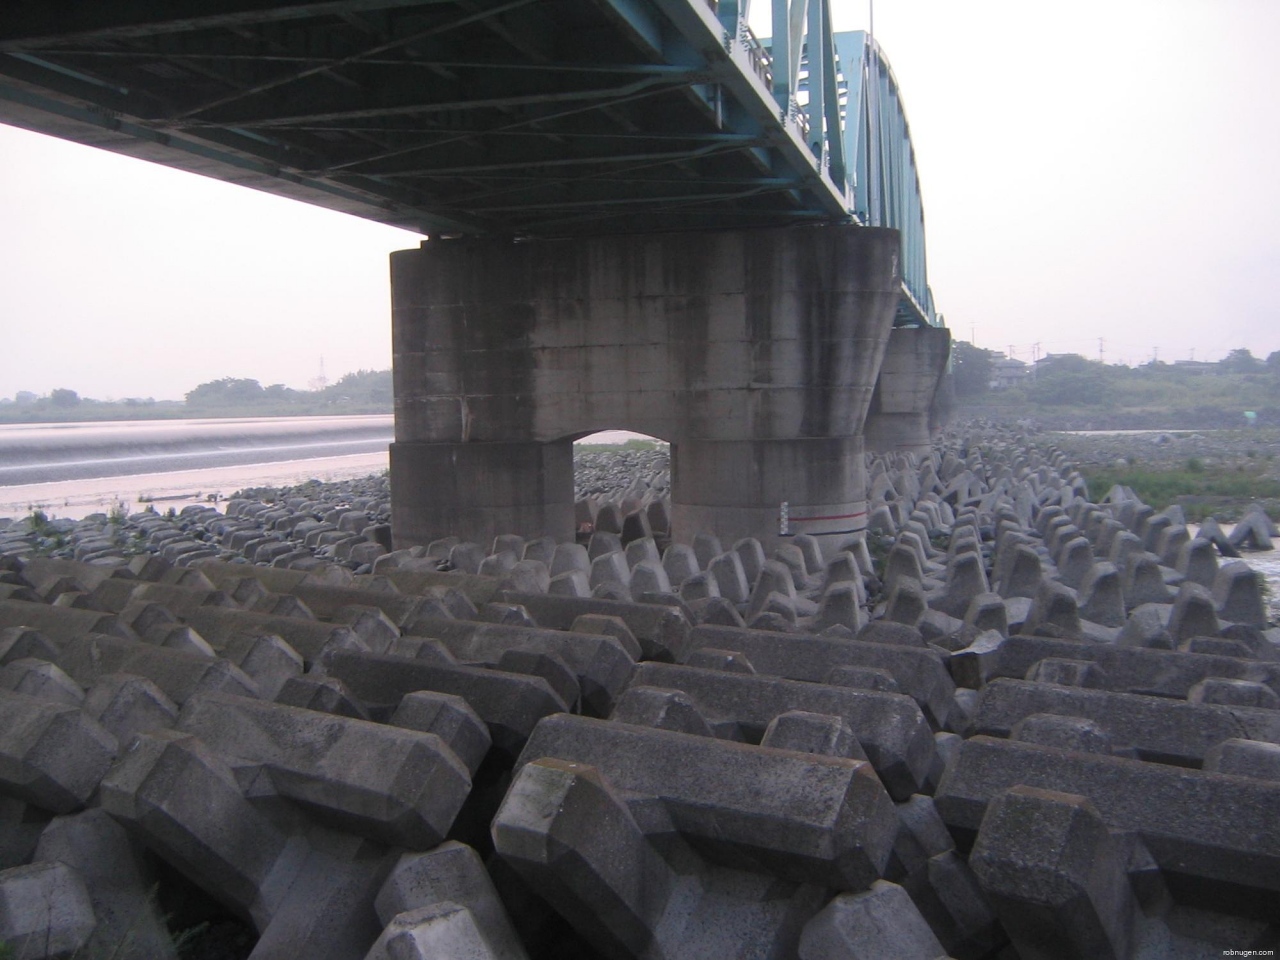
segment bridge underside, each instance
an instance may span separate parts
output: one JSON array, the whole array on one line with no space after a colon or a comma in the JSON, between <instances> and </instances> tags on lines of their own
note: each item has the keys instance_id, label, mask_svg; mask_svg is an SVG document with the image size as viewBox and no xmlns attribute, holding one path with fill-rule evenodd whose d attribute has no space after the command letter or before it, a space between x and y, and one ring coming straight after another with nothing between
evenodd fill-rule
<instances>
[{"instance_id":1,"label":"bridge underside","mask_svg":"<svg viewBox=\"0 0 1280 960\"><path fill-rule=\"evenodd\" d=\"M0 121L308 201L427 234L546 235L721 228L847 218L841 190L823 174L794 122L780 122L764 69L741 44L727 51L722 26L704 0L135 0L98 3L45 0L7 4L0 11Z\"/></svg>"},{"instance_id":2,"label":"bridge underside","mask_svg":"<svg viewBox=\"0 0 1280 960\"><path fill-rule=\"evenodd\" d=\"M501 531L573 537L572 440L601 428L631 428L672 441L675 531L767 536L787 514L790 530L840 538L865 526L864 421L875 450L920 450L927 442L926 412L947 354L924 279L923 222L908 135L891 77L869 38L851 34L841 68L848 111L840 115L836 68L812 54L834 48L826 4L821 42L809 43L808 79L809 117L795 106L801 38L793 34L772 59L725 0L452 0L17 0L0 5L0 121L419 231L431 241L393 257L396 441L392 450L395 538L405 545L452 533L481 541Z\"/></svg>"}]
</instances>

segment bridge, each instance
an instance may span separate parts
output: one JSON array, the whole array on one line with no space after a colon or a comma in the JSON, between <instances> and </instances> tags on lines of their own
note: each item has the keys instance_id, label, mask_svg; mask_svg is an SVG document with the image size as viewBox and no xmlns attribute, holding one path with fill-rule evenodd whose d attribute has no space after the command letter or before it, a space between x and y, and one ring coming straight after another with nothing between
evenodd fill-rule
<instances>
[{"instance_id":1,"label":"bridge","mask_svg":"<svg viewBox=\"0 0 1280 960\"><path fill-rule=\"evenodd\" d=\"M927 284L923 211L913 151L896 81L873 37L832 31L831 0L772 0L772 40L759 40L748 25L745 0L257 0L19 0L0 9L0 121L414 230L430 240L392 259L397 439L391 450L397 540L409 544L446 529L478 537L500 529L541 529L572 536L571 440L603 427L629 427L673 441L675 520L688 529L845 535L865 524L864 438L878 449L921 449L928 439L926 418L949 348Z\"/></svg>"}]
</instances>

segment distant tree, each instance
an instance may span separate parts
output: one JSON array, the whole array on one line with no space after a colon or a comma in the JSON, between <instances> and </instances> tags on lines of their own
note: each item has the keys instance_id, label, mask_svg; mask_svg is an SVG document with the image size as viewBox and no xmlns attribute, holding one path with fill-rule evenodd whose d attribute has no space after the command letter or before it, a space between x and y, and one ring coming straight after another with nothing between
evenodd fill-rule
<instances>
[{"instance_id":1,"label":"distant tree","mask_svg":"<svg viewBox=\"0 0 1280 960\"><path fill-rule=\"evenodd\" d=\"M187 405L199 407L216 407L249 406L261 401L264 392L259 382L253 379L241 379L229 377L201 384L185 395Z\"/></svg>"},{"instance_id":2,"label":"distant tree","mask_svg":"<svg viewBox=\"0 0 1280 960\"><path fill-rule=\"evenodd\" d=\"M15 395L14 402L19 405L29 405L35 403L38 398L34 392L22 390L24 391L18 391Z\"/></svg>"},{"instance_id":3,"label":"distant tree","mask_svg":"<svg viewBox=\"0 0 1280 960\"><path fill-rule=\"evenodd\" d=\"M1091 361L1077 354L1065 354L1052 357L1041 363L1037 369L1034 381L1029 390L1029 396L1035 403L1046 406L1103 406L1112 402L1114 395L1114 382L1124 375L1098 361Z\"/></svg>"},{"instance_id":4,"label":"distant tree","mask_svg":"<svg viewBox=\"0 0 1280 960\"><path fill-rule=\"evenodd\" d=\"M361 403L368 404L390 404L393 398L392 381L392 374L390 370L375 371L362 369L345 375L335 383L330 385L321 394L327 402Z\"/></svg>"},{"instance_id":5,"label":"distant tree","mask_svg":"<svg viewBox=\"0 0 1280 960\"><path fill-rule=\"evenodd\" d=\"M962 341L953 341L952 350L952 369L956 397L961 398L969 398L982 395L989 390L994 370L994 362L1003 356L999 352L978 347Z\"/></svg>"},{"instance_id":6,"label":"distant tree","mask_svg":"<svg viewBox=\"0 0 1280 960\"><path fill-rule=\"evenodd\" d=\"M263 399L272 402L292 402L297 399L298 392L282 384L272 384L263 389L262 394Z\"/></svg>"},{"instance_id":7,"label":"distant tree","mask_svg":"<svg viewBox=\"0 0 1280 960\"><path fill-rule=\"evenodd\" d=\"M64 388L57 388L52 391L50 395L50 401L53 406L61 408L67 408L76 406L81 403L81 398L76 391Z\"/></svg>"},{"instance_id":8,"label":"distant tree","mask_svg":"<svg viewBox=\"0 0 1280 960\"><path fill-rule=\"evenodd\" d=\"M1265 360L1265 364L1268 369L1274 372L1280 372L1280 349L1269 354Z\"/></svg>"},{"instance_id":9,"label":"distant tree","mask_svg":"<svg viewBox=\"0 0 1280 960\"><path fill-rule=\"evenodd\" d=\"M1262 371L1262 362L1257 358L1246 348L1238 348L1231 351L1218 365L1224 372L1235 373L1253 373Z\"/></svg>"}]
</instances>

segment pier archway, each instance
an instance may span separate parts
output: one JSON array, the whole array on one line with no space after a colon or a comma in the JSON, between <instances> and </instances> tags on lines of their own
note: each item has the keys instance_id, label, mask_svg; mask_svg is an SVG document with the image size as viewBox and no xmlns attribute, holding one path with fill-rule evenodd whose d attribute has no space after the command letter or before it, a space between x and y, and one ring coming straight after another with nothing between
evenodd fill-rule
<instances>
[{"instance_id":1,"label":"pier archway","mask_svg":"<svg viewBox=\"0 0 1280 960\"><path fill-rule=\"evenodd\" d=\"M862 430L901 291L896 231L837 224L809 227L526 241L459 239L432 242L392 255L396 438L390 453L396 545L423 543L448 533L485 543L498 533L574 537L572 438L619 426L671 441L673 536L704 531L728 540L803 532L843 537L866 526ZM783 511L791 517L790 531L778 525Z\"/></svg>"}]
</instances>

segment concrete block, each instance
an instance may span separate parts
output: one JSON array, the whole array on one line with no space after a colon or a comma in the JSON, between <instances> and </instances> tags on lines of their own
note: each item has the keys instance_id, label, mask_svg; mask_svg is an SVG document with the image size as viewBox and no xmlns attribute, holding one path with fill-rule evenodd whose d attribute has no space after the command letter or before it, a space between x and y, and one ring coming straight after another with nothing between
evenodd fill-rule
<instances>
[{"instance_id":1,"label":"concrete block","mask_svg":"<svg viewBox=\"0 0 1280 960\"><path fill-rule=\"evenodd\" d=\"M633 596L638 598L648 593L671 593L672 586L665 570L657 560L650 560L646 559L638 562L632 567L631 572L630 588Z\"/></svg>"},{"instance_id":2,"label":"concrete block","mask_svg":"<svg viewBox=\"0 0 1280 960\"><path fill-rule=\"evenodd\" d=\"M920 581L914 577L901 576L895 581L890 589L884 613L884 619L891 622L914 626L918 625L928 611L928 603L924 589Z\"/></svg>"},{"instance_id":3,"label":"concrete block","mask_svg":"<svg viewBox=\"0 0 1280 960\"><path fill-rule=\"evenodd\" d=\"M303 708L315 712L358 719L369 720L369 715L365 708L338 679L320 675L310 674L305 676L290 678L282 687L274 701L284 706Z\"/></svg>"},{"instance_id":4,"label":"concrete block","mask_svg":"<svg viewBox=\"0 0 1280 960\"><path fill-rule=\"evenodd\" d=\"M760 742L771 722L779 715L793 711L841 717L848 724L891 795L900 801L921 789L933 758L934 746L931 730L917 705L905 696L847 687L834 687L758 675L751 675L644 662L637 666L631 684L684 691L709 721L733 721L749 742Z\"/></svg>"},{"instance_id":5,"label":"concrete block","mask_svg":"<svg viewBox=\"0 0 1280 960\"><path fill-rule=\"evenodd\" d=\"M492 744L486 724L462 697L422 690L404 695L388 722L392 725L437 736L467 768L473 778Z\"/></svg>"},{"instance_id":6,"label":"concrete block","mask_svg":"<svg viewBox=\"0 0 1280 960\"><path fill-rule=\"evenodd\" d=\"M691 697L679 690L637 685L629 688L619 699L609 719L616 722L711 737L715 734Z\"/></svg>"},{"instance_id":7,"label":"concrete block","mask_svg":"<svg viewBox=\"0 0 1280 960\"><path fill-rule=\"evenodd\" d=\"M444 957L472 960L496 960L508 956L523 957L523 953L510 955L495 952L486 938L481 926L468 908L450 901L441 901L394 916L365 956L364 960L433 960Z\"/></svg>"},{"instance_id":8,"label":"concrete block","mask_svg":"<svg viewBox=\"0 0 1280 960\"><path fill-rule=\"evenodd\" d=\"M1140 759L1199 768L1208 749L1245 731L1254 739L1280 742L1280 714L1266 710L1191 703L1172 699L1000 678L989 683L981 692L978 711L974 721L974 733L1008 737L1016 723L1033 714L1048 713L1094 720L1111 737L1114 745L1134 747Z\"/></svg>"},{"instance_id":9,"label":"concrete block","mask_svg":"<svg viewBox=\"0 0 1280 960\"><path fill-rule=\"evenodd\" d=\"M696 533L693 538L691 545L701 569L707 569L712 559L722 554L724 550L719 539L714 534Z\"/></svg>"},{"instance_id":10,"label":"concrete block","mask_svg":"<svg viewBox=\"0 0 1280 960\"><path fill-rule=\"evenodd\" d=\"M33 658L24 658L11 661L0 669L0 688L55 703L77 707L82 705L84 698L84 690L54 663Z\"/></svg>"},{"instance_id":11,"label":"concrete block","mask_svg":"<svg viewBox=\"0 0 1280 960\"><path fill-rule=\"evenodd\" d=\"M365 645L354 631L344 626L293 617L257 613L228 608L201 607L187 618L187 625L195 629L217 649L223 647L237 636L278 635L302 657L308 668L328 650L336 648L365 649Z\"/></svg>"},{"instance_id":12,"label":"concrete block","mask_svg":"<svg viewBox=\"0 0 1280 960\"><path fill-rule=\"evenodd\" d=\"M633 956L639 944L652 943L678 880L675 874L651 846L608 775L589 764L542 755L520 767L491 827L496 851L582 936L608 956Z\"/></svg>"},{"instance_id":13,"label":"concrete block","mask_svg":"<svg viewBox=\"0 0 1280 960\"><path fill-rule=\"evenodd\" d=\"M1214 677L1208 677L1191 687L1187 697L1188 702L1269 709L1274 710L1280 709L1280 696L1270 687L1260 682Z\"/></svg>"},{"instance_id":14,"label":"concrete block","mask_svg":"<svg viewBox=\"0 0 1280 960\"><path fill-rule=\"evenodd\" d=\"M940 654L930 649L877 643L856 643L811 636L770 633L703 624L693 629L691 640L693 648L709 647L741 652L748 658L758 674L821 683L833 667L845 664L886 670L894 677L904 694L913 698L935 729L945 725L955 686Z\"/></svg>"},{"instance_id":15,"label":"concrete block","mask_svg":"<svg viewBox=\"0 0 1280 960\"><path fill-rule=\"evenodd\" d=\"M1113 564L1106 562L1094 562L1090 558L1090 565L1078 585L1079 603L1079 614L1083 619L1106 626L1118 627L1123 626L1126 620L1126 609L1120 574Z\"/></svg>"},{"instance_id":16,"label":"concrete block","mask_svg":"<svg viewBox=\"0 0 1280 960\"><path fill-rule=\"evenodd\" d=\"M699 736L563 715L545 719L533 734L518 766L522 768L535 758L551 758L592 767L619 793L657 798L674 828L710 859L736 864L748 863L784 879L825 884L841 889L859 889L883 874L898 825L890 799L869 765L859 761L774 750ZM503 815L500 810L494 829L496 840Z\"/></svg>"},{"instance_id":17,"label":"concrete block","mask_svg":"<svg viewBox=\"0 0 1280 960\"><path fill-rule=\"evenodd\" d=\"M744 604L750 599L751 585L743 566L740 554L731 551L712 558L707 565L708 572L714 577L718 591L718 595L735 604Z\"/></svg>"},{"instance_id":18,"label":"concrete block","mask_svg":"<svg viewBox=\"0 0 1280 960\"><path fill-rule=\"evenodd\" d=\"M83 881L75 869L61 862L53 861L0 871L0 940L12 950L14 956L42 960L64 960L77 956L88 944L96 924L92 903Z\"/></svg>"},{"instance_id":19,"label":"concrete block","mask_svg":"<svg viewBox=\"0 0 1280 960\"><path fill-rule=\"evenodd\" d=\"M173 727L178 715L178 706L147 678L125 673L111 673L100 676L88 692L83 705L84 713L113 735L119 744L128 745L134 734Z\"/></svg>"},{"instance_id":20,"label":"concrete block","mask_svg":"<svg viewBox=\"0 0 1280 960\"><path fill-rule=\"evenodd\" d=\"M1205 755L1204 770L1219 773L1256 778L1280 782L1280 745L1244 739L1228 739L1214 746Z\"/></svg>"},{"instance_id":21,"label":"concrete block","mask_svg":"<svg viewBox=\"0 0 1280 960\"><path fill-rule=\"evenodd\" d=\"M1022 742L1039 744L1059 749L1111 755L1113 747L1111 738L1101 724L1084 718L1045 713L1030 715L1017 722L1011 730L1011 738Z\"/></svg>"},{"instance_id":22,"label":"concrete block","mask_svg":"<svg viewBox=\"0 0 1280 960\"><path fill-rule=\"evenodd\" d=\"M1023 627L1024 631L1029 632L1041 627L1052 627L1060 636L1079 637L1081 632L1076 592L1060 582L1045 579L1041 584Z\"/></svg>"},{"instance_id":23,"label":"concrete block","mask_svg":"<svg viewBox=\"0 0 1280 960\"><path fill-rule=\"evenodd\" d=\"M980 553L964 552L956 555L947 565L945 587L941 595L930 599L930 605L935 609L957 618L963 618L971 602L975 597L990 592Z\"/></svg>"},{"instance_id":24,"label":"concrete block","mask_svg":"<svg viewBox=\"0 0 1280 960\"><path fill-rule=\"evenodd\" d=\"M304 663L302 656L277 635L238 636L226 642L221 655L237 666L252 679L263 699L274 699L286 681L303 673Z\"/></svg>"},{"instance_id":25,"label":"concrete block","mask_svg":"<svg viewBox=\"0 0 1280 960\"><path fill-rule=\"evenodd\" d=\"M1171 601L1172 594L1165 582L1160 568L1155 557L1136 551L1121 562L1113 561L1122 572L1121 580L1122 590L1127 608L1131 609L1144 604L1155 603L1163 604Z\"/></svg>"},{"instance_id":26,"label":"concrete block","mask_svg":"<svg viewBox=\"0 0 1280 960\"><path fill-rule=\"evenodd\" d=\"M73 869L83 881L96 921L92 936L80 948L86 956L108 956L124 960L172 960L178 956L173 939L155 902L156 878L141 849L104 810L96 808L75 815L55 817L41 835L35 854L36 862L59 862Z\"/></svg>"},{"instance_id":27,"label":"concrete block","mask_svg":"<svg viewBox=\"0 0 1280 960\"><path fill-rule=\"evenodd\" d=\"M246 800L232 769L197 738L174 730L139 734L101 783L101 806L159 856L213 896L264 930L283 898L299 864L296 856L286 856L289 837Z\"/></svg>"},{"instance_id":28,"label":"concrete block","mask_svg":"<svg viewBox=\"0 0 1280 960\"><path fill-rule=\"evenodd\" d=\"M1188 580L1212 589L1219 567L1214 544L1208 540L1197 537L1182 544L1178 549L1175 561L1171 564L1165 564L1172 566Z\"/></svg>"},{"instance_id":29,"label":"concrete block","mask_svg":"<svg viewBox=\"0 0 1280 960\"><path fill-rule=\"evenodd\" d=\"M746 537L735 542L731 550L740 558L747 583L753 591L766 562L766 556L762 545L755 537Z\"/></svg>"},{"instance_id":30,"label":"concrete block","mask_svg":"<svg viewBox=\"0 0 1280 960\"><path fill-rule=\"evenodd\" d=\"M1041 583L1044 578L1042 561L1038 553L1030 545L1020 544L1014 548L1013 557L1009 564L1007 573L1000 582L998 591L1004 598L1017 597L1033 598L1037 596Z\"/></svg>"},{"instance_id":31,"label":"concrete block","mask_svg":"<svg viewBox=\"0 0 1280 960\"><path fill-rule=\"evenodd\" d=\"M293 960L299 956L321 960L345 960L363 955L382 930L374 906L376 894L396 858L383 847L360 838L312 828L306 848L296 850L296 874L254 947L253 960Z\"/></svg>"},{"instance_id":32,"label":"concrete block","mask_svg":"<svg viewBox=\"0 0 1280 960\"><path fill-rule=\"evenodd\" d=\"M389 715L407 694L423 690L456 695L464 699L487 724L494 747L515 756L540 718L553 713L567 711L568 707L542 678L481 668L428 662L393 656L337 651L326 658L324 668L328 674L342 680L358 699L369 706L373 715Z\"/></svg>"},{"instance_id":33,"label":"concrete block","mask_svg":"<svg viewBox=\"0 0 1280 960\"><path fill-rule=\"evenodd\" d=\"M591 564L591 560L586 547L575 543L562 543L556 545L551 564L550 572L553 577L572 571L580 571L589 575Z\"/></svg>"},{"instance_id":34,"label":"concrete block","mask_svg":"<svg viewBox=\"0 0 1280 960\"><path fill-rule=\"evenodd\" d=\"M1104 672L1094 661L1062 658L1047 658L1032 665L1025 679L1037 682L1082 687L1106 687Z\"/></svg>"},{"instance_id":35,"label":"concrete block","mask_svg":"<svg viewBox=\"0 0 1280 960\"><path fill-rule=\"evenodd\" d=\"M1196 637L1215 637L1221 628L1217 614L1216 605L1210 591L1196 583L1185 582L1179 588L1174 601L1168 625L1169 632L1176 642L1180 642Z\"/></svg>"},{"instance_id":36,"label":"concrete block","mask_svg":"<svg viewBox=\"0 0 1280 960\"><path fill-rule=\"evenodd\" d=\"M1258 573L1248 564L1243 561L1235 561L1224 565L1217 571L1212 584L1212 597L1221 618L1228 621L1262 627L1266 625L1268 617L1262 593L1262 582Z\"/></svg>"},{"instance_id":37,"label":"concrete block","mask_svg":"<svg viewBox=\"0 0 1280 960\"><path fill-rule=\"evenodd\" d=\"M118 748L116 739L77 708L37 699L8 691L0 691L0 785L6 794L53 813L71 813L87 803L114 759Z\"/></svg>"},{"instance_id":38,"label":"concrete block","mask_svg":"<svg viewBox=\"0 0 1280 960\"><path fill-rule=\"evenodd\" d=\"M576 619L584 613L618 617L624 621L641 646L643 656L648 659L678 661L688 651L691 626L688 618L680 608L657 603L633 603L593 598L546 597L527 594L503 593L504 600L522 604L542 627L554 630L569 630Z\"/></svg>"},{"instance_id":39,"label":"concrete block","mask_svg":"<svg viewBox=\"0 0 1280 960\"><path fill-rule=\"evenodd\" d=\"M748 659L743 655L735 651L716 650L712 648L702 648L693 651L685 661L685 665L702 669L724 670L730 672L752 674L756 672ZM852 686L857 684L843 684Z\"/></svg>"},{"instance_id":40,"label":"concrete block","mask_svg":"<svg viewBox=\"0 0 1280 960\"><path fill-rule=\"evenodd\" d=\"M856 632L867 623L867 616L861 605L860 592L855 584L851 582L835 583L824 593L816 616L813 622L813 628L819 630L836 625L842 625Z\"/></svg>"},{"instance_id":41,"label":"concrete block","mask_svg":"<svg viewBox=\"0 0 1280 960\"><path fill-rule=\"evenodd\" d=\"M1136 905L1126 874L1125 860L1097 809L1084 797L1017 785L991 802L969 859L970 866L1023 960L1075 957L1121 960L1130 956Z\"/></svg>"},{"instance_id":42,"label":"concrete block","mask_svg":"<svg viewBox=\"0 0 1280 960\"><path fill-rule=\"evenodd\" d=\"M0 665L6 665L15 660L30 658L51 661L56 660L58 649L37 631L24 627L5 627L0 632Z\"/></svg>"},{"instance_id":43,"label":"concrete block","mask_svg":"<svg viewBox=\"0 0 1280 960\"><path fill-rule=\"evenodd\" d=\"M587 614L595 619L575 618L574 627L598 621L611 629L612 634L594 634L576 628L568 631L449 620L420 620L414 625L419 634L440 641L460 661L494 666L504 669L500 664L505 656L514 651L556 657L566 665L583 699L583 708L595 716L607 716L615 699L626 685L640 650L632 635L630 645L613 634L631 635L623 620Z\"/></svg>"},{"instance_id":44,"label":"concrete block","mask_svg":"<svg viewBox=\"0 0 1280 960\"><path fill-rule=\"evenodd\" d=\"M876 960L891 957L901 960L945 960L947 953L905 890L899 885L878 879L866 893L839 895L804 927L799 946L799 960Z\"/></svg>"},{"instance_id":45,"label":"concrete block","mask_svg":"<svg viewBox=\"0 0 1280 960\"><path fill-rule=\"evenodd\" d=\"M1280 834L1273 812L1280 800L1280 783L1153 763L1144 763L975 735L963 743L934 795L937 809L962 848L976 835L990 804L1008 790L1019 785L1088 797L1110 831L1138 833L1180 900L1239 916L1276 917L1280 901Z\"/></svg>"},{"instance_id":46,"label":"concrete block","mask_svg":"<svg viewBox=\"0 0 1280 960\"><path fill-rule=\"evenodd\" d=\"M580 598L586 598L591 596L591 591L588 574L580 570L572 570L552 577L548 585L547 594L553 596L562 596Z\"/></svg>"},{"instance_id":47,"label":"concrete block","mask_svg":"<svg viewBox=\"0 0 1280 960\"><path fill-rule=\"evenodd\" d=\"M801 711L788 711L777 716L770 722L760 742L762 746L805 753L865 760L866 755L850 727L842 717Z\"/></svg>"},{"instance_id":48,"label":"concrete block","mask_svg":"<svg viewBox=\"0 0 1280 960\"><path fill-rule=\"evenodd\" d=\"M613 637L621 645L627 656L634 660L639 660L643 653L639 643L625 621L621 617L610 615L586 613L576 617L569 628L570 632Z\"/></svg>"},{"instance_id":49,"label":"concrete block","mask_svg":"<svg viewBox=\"0 0 1280 960\"><path fill-rule=\"evenodd\" d=\"M515 960L526 956L482 861L474 849L450 840L424 853L403 853L378 893L375 904L380 919L389 926L397 915L442 903L452 903L464 908L469 912L482 939L496 959Z\"/></svg>"},{"instance_id":50,"label":"concrete block","mask_svg":"<svg viewBox=\"0 0 1280 960\"><path fill-rule=\"evenodd\" d=\"M177 729L198 737L214 751L264 766L277 790L333 826L394 845L420 849L442 842L471 788L469 771L438 736L246 698L210 694L192 698L183 708Z\"/></svg>"}]
</instances>

